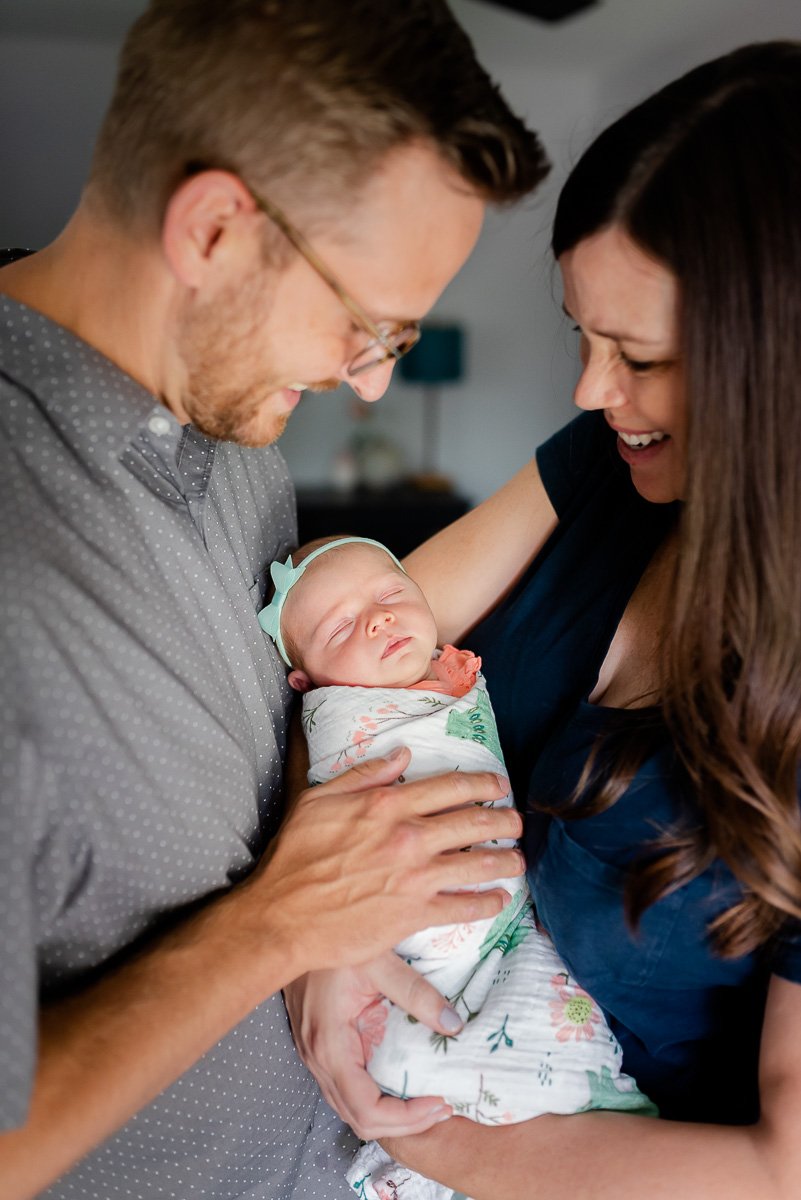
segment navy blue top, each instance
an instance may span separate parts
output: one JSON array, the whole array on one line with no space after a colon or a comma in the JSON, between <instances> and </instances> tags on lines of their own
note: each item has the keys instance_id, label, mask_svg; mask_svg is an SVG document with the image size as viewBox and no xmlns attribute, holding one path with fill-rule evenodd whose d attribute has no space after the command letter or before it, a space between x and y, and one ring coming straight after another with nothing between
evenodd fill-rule
<instances>
[{"instance_id":1,"label":"navy blue top","mask_svg":"<svg viewBox=\"0 0 801 1200\"><path fill-rule=\"evenodd\" d=\"M538 915L572 974L598 1001L624 1050L624 1066L667 1117L725 1123L747 1123L758 1117L757 1056L767 984L771 972L801 983L801 933L794 927L758 953L725 960L715 954L706 930L714 916L730 907L740 888L727 868L718 861L694 881L646 909L637 934L630 933L623 916L623 886L627 865L660 831L675 825L693 804L675 767L667 733L657 734L653 750L622 797L603 814L566 821L532 812L522 799L549 803L572 794L590 750L601 731L625 730L643 719L643 711L603 708L587 702L627 602L654 551L676 518L676 505L653 505L639 497L615 448L615 437L600 412L580 415L539 449L536 461L560 522L515 592L471 635L471 648L481 654L519 807L527 809L526 847L530 881Z\"/></svg>"}]
</instances>

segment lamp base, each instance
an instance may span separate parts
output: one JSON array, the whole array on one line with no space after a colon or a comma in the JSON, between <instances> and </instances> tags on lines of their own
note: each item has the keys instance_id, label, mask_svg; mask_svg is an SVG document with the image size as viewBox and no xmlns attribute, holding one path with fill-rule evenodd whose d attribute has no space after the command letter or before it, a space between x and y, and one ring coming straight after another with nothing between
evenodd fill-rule
<instances>
[{"instance_id":1,"label":"lamp base","mask_svg":"<svg viewBox=\"0 0 801 1200\"><path fill-rule=\"evenodd\" d=\"M409 484L420 491L439 492L453 492L453 481L445 475L431 470L425 470L413 474L408 477Z\"/></svg>"}]
</instances>

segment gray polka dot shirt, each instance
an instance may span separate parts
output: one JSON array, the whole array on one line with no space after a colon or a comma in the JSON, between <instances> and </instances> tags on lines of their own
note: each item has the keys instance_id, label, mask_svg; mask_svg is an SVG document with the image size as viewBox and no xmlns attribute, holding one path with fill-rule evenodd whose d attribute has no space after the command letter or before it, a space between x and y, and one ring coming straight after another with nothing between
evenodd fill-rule
<instances>
[{"instance_id":1,"label":"gray polka dot shirt","mask_svg":"<svg viewBox=\"0 0 801 1200\"><path fill-rule=\"evenodd\" d=\"M35 1065L37 996L53 998L92 979L108 960L157 928L161 919L247 875L277 824L289 695L283 665L256 622L271 559L285 556L296 537L294 496L283 459L276 448L249 449L218 443L182 426L154 398L92 348L34 311L0 296L0 562L2 665L0 740L0 1129L24 1122ZM47 1192L46 1197L139 1200L241 1197L308 1200L350 1196L342 1175L355 1141L322 1102L315 1084L295 1056L280 996L263 1003L177 1082Z\"/></svg>"}]
</instances>

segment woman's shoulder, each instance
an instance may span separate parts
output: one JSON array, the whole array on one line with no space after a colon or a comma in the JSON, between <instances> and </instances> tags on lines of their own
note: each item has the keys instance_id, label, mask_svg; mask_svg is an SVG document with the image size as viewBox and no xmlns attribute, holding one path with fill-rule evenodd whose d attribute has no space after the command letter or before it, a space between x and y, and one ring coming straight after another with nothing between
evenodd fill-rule
<instances>
[{"instance_id":1,"label":"woman's shoulder","mask_svg":"<svg viewBox=\"0 0 801 1200\"><path fill-rule=\"evenodd\" d=\"M578 489L584 491L597 486L601 480L613 481L624 487L631 479L615 449L615 434L606 421L603 412L582 412L542 443L536 451L536 459L541 478L552 504L560 518Z\"/></svg>"}]
</instances>

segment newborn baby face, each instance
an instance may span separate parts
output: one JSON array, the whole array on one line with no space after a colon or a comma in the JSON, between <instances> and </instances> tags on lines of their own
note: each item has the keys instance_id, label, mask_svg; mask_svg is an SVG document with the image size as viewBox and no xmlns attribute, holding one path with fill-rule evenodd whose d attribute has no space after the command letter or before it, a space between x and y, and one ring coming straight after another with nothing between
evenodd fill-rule
<instances>
[{"instance_id":1,"label":"newborn baby face","mask_svg":"<svg viewBox=\"0 0 801 1200\"><path fill-rule=\"evenodd\" d=\"M283 630L299 649L304 669L291 672L288 680L299 690L307 690L309 686L348 685L404 687L431 676L431 659L438 640L434 617L420 588L379 548L361 544L353 544L323 555L311 565L287 597L282 618Z\"/></svg>"}]
</instances>

